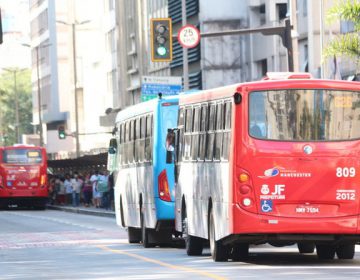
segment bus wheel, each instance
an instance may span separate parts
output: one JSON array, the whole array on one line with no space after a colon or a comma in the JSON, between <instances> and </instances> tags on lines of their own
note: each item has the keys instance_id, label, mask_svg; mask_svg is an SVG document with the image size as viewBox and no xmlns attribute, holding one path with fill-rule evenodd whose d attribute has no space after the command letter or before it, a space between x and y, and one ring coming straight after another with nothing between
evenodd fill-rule
<instances>
[{"instance_id":1,"label":"bus wheel","mask_svg":"<svg viewBox=\"0 0 360 280\"><path fill-rule=\"evenodd\" d=\"M321 245L316 245L316 249L318 258L322 260L330 260L334 258L335 254L335 247L330 245L324 244L319 244Z\"/></svg>"},{"instance_id":2,"label":"bus wheel","mask_svg":"<svg viewBox=\"0 0 360 280\"><path fill-rule=\"evenodd\" d=\"M141 240L141 230L137 228L132 227L128 227L128 242L131 243L139 243Z\"/></svg>"},{"instance_id":3,"label":"bus wheel","mask_svg":"<svg viewBox=\"0 0 360 280\"><path fill-rule=\"evenodd\" d=\"M198 256L202 255L203 247L203 241L201 238L189 235L188 232L188 221L185 213L185 216L182 221L182 235L185 242L185 246L187 255L190 256Z\"/></svg>"},{"instance_id":4,"label":"bus wheel","mask_svg":"<svg viewBox=\"0 0 360 280\"><path fill-rule=\"evenodd\" d=\"M223 245L221 240L216 241L215 236L215 228L214 215L212 211L211 210L209 225L209 233L210 249L213 260L217 262L222 261L227 261L229 256L228 248L227 247Z\"/></svg>"},{"instance_id":5,"label":"bus wheel","mask_svg":"<svg viewBox=\"0 0 360 280\"><path fill-rule=\"evenodd\" d=\"M151 243L149 241L149 229L147 229L144 222L144 217L142 213L141 216L141 237L142 243L144 248L148 248L152 247Z\"/></svg>"},{"instance_id":6,"label":"bus wheel","mask_svg":"<svg viewBox=\"0 0 360 280\"><path fill-rule=\"evenodd\" d=\"M341 259L352 259L354 258L355 250L355 244L346 244L344 245L340 245L340 246L336 248L336 253L338 258Z\"/></svg>"},{"instance_id":7,"label":"bus wheel","mask_svg":"<svg viewBox=\"0 0 360 280\"><path fill-rule=\"evenodd\" d=\"M298 248L299 252L299 253L303 254L308 253L314 253L315 248L315 244L313 243L297 243Z\"/></svg>"},{"instance_id":8,"label":"bus wheel","mask_svg":"<svg viewBox=\"0 0 360 280\"><path fill-rule=\"evenodd\" d=\"M249 250L249 244L245 243L238 243L240 244L235 244L232 248L231 255L231 259L232 257L233 261L240 261L245 260L248 258Z\"/></svg>"}]
</instances>

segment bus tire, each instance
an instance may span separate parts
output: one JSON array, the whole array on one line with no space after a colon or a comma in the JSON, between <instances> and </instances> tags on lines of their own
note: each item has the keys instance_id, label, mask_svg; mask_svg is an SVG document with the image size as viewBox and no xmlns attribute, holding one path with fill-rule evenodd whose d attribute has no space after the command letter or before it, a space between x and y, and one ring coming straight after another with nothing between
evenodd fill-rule
<instances>
[{"instance_id":1,"label":"bus tire","mask_svg":"<svg viewBox=\"0 0 360 280\"><path fill-rule=\"evenodd\" d=\"M188 232L188 222L186 214L183 218L182 225L182 235L185 242L185 246L186 252L188 256L198 256L202 255L203 247L203 241L201 238L194 236L189 235Z\"/></svg>"},{"instance_id":2,"label":"bus tire","mask_svg":"<svg viewBox=\"0 0 360 280\"><path fill-rule=\"evenodd\" d=\"M354 258L355 250L355 244L343 244L345 245L340 245L340 246L336 248L336 254L339 259L352 259Z\"/></svg>"},{"instance_id":3,"label":"bus tire","mask_svg":"<svg viewBox=\"0 0 360 280\"><path fill-rule=\"evenodd\" d=\"M141 229L136 228L132 227L129 227L127 228L128 232L128 242L131 244L135 243L139 243L141 240Z\"/></svg>"},{"instance_id":4,"label":"bus tire","mask_svg":"<svg viewBox=\"0 0 360 280\"><path fill-rule=\"evenodd\" d=\"M229 257L229 251L227 246L223 245L222 241L220 240L216 240L215 237L215 233L216 231L213 211L212 210L210 214L209 225L209 235L210 247L211 255L214 261L217 262L223 261L227 261Z\"/></svg>"},{"instance_id":5,"label":"bus tire","mask_svg":"<svg viewBox=\"0 0 360 280\"><path fill-rule=\"evenodd\" d=\"M310 253L314 253L315 249L315 244L313 243L304 243L301 242L297 243L298 248L299 252L299 253L303 254Z\"/></svg>"},{"instance_id":6,"label":"bus tire","mask_svg":"<svg viewBox=\"0 0 360 280\"><path fill-rule=\"evenodd\" d=\"M317 244L316 247L317 255L319 259L324 260L330 260L334 259L335 253L335 247L331 245L327 244Z\"/></svg>"},{"instance_id":7,"label":"bus tire","mask_svg":"<svg viewBox=\"0 0 360 280\"><path fill-rule=\"evenodd\" d=\"M142 213L141 214L141 240L144 248L148 248L153 247L151 243L149 241L149 229L146 228L144 221L144 217Z\"/></svg>"},{"instance_id":8,"label":"bus tire","mask_svg":"<svg viewBox=\"0 0 360 280\"><path fill-rule=\"evenodd\" d=\"M239 244L235 244L232 248L231 255L231 259L234 261L240 261L245 260L248 258L249 252L249 244L247 243L237 243Z\"/></svg>"}]
</instances>

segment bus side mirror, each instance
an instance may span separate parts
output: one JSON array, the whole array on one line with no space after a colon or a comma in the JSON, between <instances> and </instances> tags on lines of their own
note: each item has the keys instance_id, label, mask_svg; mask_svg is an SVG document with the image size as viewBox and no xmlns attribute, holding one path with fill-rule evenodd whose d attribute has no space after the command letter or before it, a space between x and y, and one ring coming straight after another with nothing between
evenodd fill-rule
<instances>
[{"instance_id":1,"label":"bus side mirror","mask_svg":"<svg viewBox=\"0 0 360 280\"><path fill-rule=\"evenodd\" d=\"M108 149L108 153L111 155L116 154L117 147L117 143L115 138L112 138L110 141L109 147Z\"/></svg>"},{"instance_id":2,"label":"bus side mirror","mask_svg":"<svg viewBox=\"0 0 360 280\"><path fill-rule=\"evenodd\" d=\"M168 129L167 135L166 138L166 163L169 164L174 163L175 161L175 130L177 129Z\"/></svg>"}]
</instances>

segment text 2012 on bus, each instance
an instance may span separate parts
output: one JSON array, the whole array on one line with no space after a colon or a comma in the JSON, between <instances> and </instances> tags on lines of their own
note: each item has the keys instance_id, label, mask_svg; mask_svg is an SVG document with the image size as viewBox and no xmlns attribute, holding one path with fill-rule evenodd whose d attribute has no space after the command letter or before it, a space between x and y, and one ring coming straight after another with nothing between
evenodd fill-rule
<instances>
[{"instance_id":1,"label":"text 2012 on bus","mask_svg":"<svg viewBox=\"0 0 360 280\"><path fill-rule=\"evenodd\" d=\"M316 249L319 259L333 259L336 252L338 259L353 259L355 246L360 240L360 183L360 84L355 82L313 79L307 73L273 73L263 80L203 91L190 95L179 96L179 114L175 148L177 156L176 219L176 229L185 237L187 255L202 255L204 242L209 240L212 258L216 261L238 260L248 257L249 245L267 243L277 246L297 244L300 253L311 253Z\"/></svg>"},{"instance_id":2,"label":"text 2012 on bus","mask_svg":"<svg viewBox=\"0 0 360 280\"><path fill-rule=\"evenodd\" d=\"M47 177L47 160L45 148L41 147L19 144L19 145L0 147L0 206L5 207L9 205L21 205L43 209L44 209L48 198Z\"/></svg>"},{"instance_id":3,"label":"text 2012 on bus","mask_svg":"<svg viewBox=\"0 0 360 280\"><path fill-rule=\"evenodd\" d=\"M155 99L126 108L118 113L114 130L115 136L110 142L108 161L108 170L114 174L115 190L115 210L117 224L127 228L129 243L142 242L144 247L154 246L158 244L171 242L174 231L174 207L175 203L174 184L174 163L166 163L166 157L171 155L171 147L166 145L167 130L174 127L177 123L178 109L178 97L163 98L159 97Z\"/></svg>"}]
</instances>

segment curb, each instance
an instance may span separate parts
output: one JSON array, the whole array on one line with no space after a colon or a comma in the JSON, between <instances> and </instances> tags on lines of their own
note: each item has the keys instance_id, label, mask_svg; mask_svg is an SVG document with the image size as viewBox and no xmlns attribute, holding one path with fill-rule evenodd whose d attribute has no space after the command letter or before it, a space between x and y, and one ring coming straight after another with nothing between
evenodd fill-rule
<instances>
[{"instance_id":1,"label":"curb","mask_svg":"<svg viewBox=\"0 0 360 280\"><path fill-rule=\"evenodd\" d=\"M46 207L47 209L56 210L73 213L89 215L98 216L115 218L115 213L112 211L100 211L89 209L80 208L72 207L61 206L51 205L47 205Z\"/></svg>"}]
</instances>

